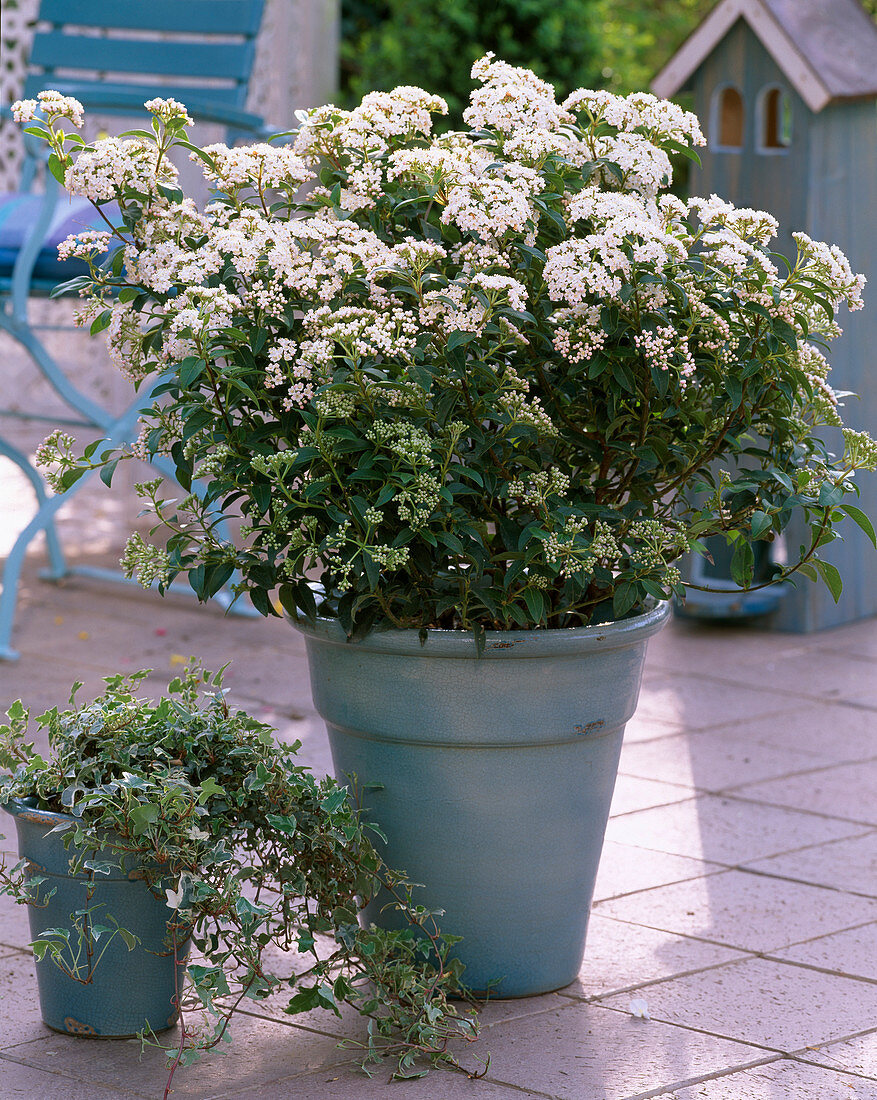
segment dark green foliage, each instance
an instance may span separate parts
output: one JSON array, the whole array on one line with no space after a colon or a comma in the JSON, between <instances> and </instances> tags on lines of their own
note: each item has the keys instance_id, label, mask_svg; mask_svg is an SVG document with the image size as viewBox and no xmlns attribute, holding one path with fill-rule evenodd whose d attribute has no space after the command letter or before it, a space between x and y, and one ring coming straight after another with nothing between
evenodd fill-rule
<instances>
[{"instance_id":1,"label":"dark green foliage","mask_svg":"<svg viewBox=\"0 0 877 1100\"><path fill-rule=\"evenodd\" d=\"M343 103L351 107L372 90L390 90L398 85L414 84L444 96L451 112L443 127L460 128L471 85L470 70L473 62L489 51L511 64L527 67L555 85L562 97L580 86L601 86L600 34L602 0L390 0L375 4L344 0L342 7L341 75Z\"/></svg>"}]
</instances>

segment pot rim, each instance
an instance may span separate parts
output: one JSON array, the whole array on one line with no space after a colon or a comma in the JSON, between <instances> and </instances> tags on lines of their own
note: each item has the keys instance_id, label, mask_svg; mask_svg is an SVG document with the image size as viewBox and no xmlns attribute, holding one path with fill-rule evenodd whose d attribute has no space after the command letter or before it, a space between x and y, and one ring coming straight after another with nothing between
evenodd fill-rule
<instances>
[{"instance_id":1,"label":"pot rim","mask_svg":"<svg viewBox=\"0 0 877 1100\"><path fill-rule=\"evenodd\" d=\"M642 643L659 631L671 614L671 601L662 601L642 614L625 619L583 627L504 631L486 631L484 650L479 658L474 637L470 631L437 629L428 629L426 642L422 643L418 629L392 627L373 631L361 639L348 639L338 619L318 618L314 624L304 619L291 620L293 625L308 641L339 646L355 646L367 651L406 656L467 659L519 659L561 657L625 648Z\"/></svg>"},{"instance_id":2,"label":"pot rim","mask_svg":"<svg viewBox=\"0 0 877 1100\"><path fill-rule=\"evenodd\" d=\"M62 823L74 822L77 820L74 815L57 811L43 809L36 805L36 798L32 796L27 796L23 798L11 797L5 801L0 803L0 808L15 818L20 817L34 824L45 825L53 827Z\"/></svg>"}]
</instances>

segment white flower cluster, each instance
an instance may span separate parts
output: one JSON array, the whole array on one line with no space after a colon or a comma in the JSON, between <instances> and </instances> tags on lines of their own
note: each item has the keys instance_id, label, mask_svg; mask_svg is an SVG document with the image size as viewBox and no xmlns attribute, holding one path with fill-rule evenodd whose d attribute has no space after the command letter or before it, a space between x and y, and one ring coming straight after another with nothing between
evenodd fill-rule
<instances>
[{"instance_id":1,"label":"white flower cluster","mask_svg":"<svg viewBox=\"0 0 877 1100\"><path fill-rule=\"evenodd\" d=\"M161 585L168 584L170 567L168 553L160 548L146 542L140 534L136 532L129 536L119 563L125 576L129 578L135 577L144 588L149 588L154 583Z\"/></svg>"},{"instance_id":2,"label":"white flower cluster","mask_svg":"<svg viewBox=\"0 0 877 1100\"><path fill-rule=\"evenodd\" d=\"M166 361L178 362L192 355L198 355L205 351L204 343L221 330L231 324L234 314L242 308L241 300L223 287L194 286L186 288L168 307L162 354Z\"/></svg>"},{"instance_id":3,"label":"white flower cluster","mask_svg":"<svg viewBox=\"0 0 877 1100\"><path fill-rule=\"evenodd\" d=\"M697 116L669 101L660 99L648 93L637 93L624 97L602 90L577 89L562 104L564 110L577 114L583 113L593 122L604 121L617 129L630 131L641 130L654 140L672 140L683 144L702 145L707 144Z\"/></svg>"},{"instance_id":4,"label":"white flower cluster","mask_svg":"<svg viewBox=\"0 0 877 1100\"><path fill-rule=\"evenodd\" d=\"M364 155L374 155L386 152L396 139L409 138L417 134L428 135L432 127L431 114L447 114L447 104L443 99L412 86L401 86L390 92L374 92L365 97L360 106L351 111L344 111L330 104L307 112L302 121L293 148L294 152L306 161L315 162L322 156L336 157L346 150L355 150Z\"/></svg>"},{"instance_id":5,"label":"white flower cluster","mask_svg":"<svg viewBox=\"0 0 877 1100\"><path fill-rule=\"evenodd\" d=\"M87 198L96 203L106 202L124 194L134 193L141 196L156 196L159 183L170 184L176 181L177 170L167 157L158 158L155 146L144 140L106 137L96 141L91 149L83 150L65 173L65 185L69 193Z\"/></svg>"},{"instance_id":6,"label":"white flower cluster","mask_svg":"<svg viewBox=\"0 0 877 1100\"><path fill-rule=\"evenodd\" d=\"M266 372L266 384L271 387L283 387L285 391L282 403L285 410L306 406L314 392L311 382L312 374L311 364L299 358L299 347L295 342L286 338L279 338L268 352L269 366Z\"/></svg>"},{"instance_id":7,"label":"white flower cluster","mask_svg":"<svg viewBox=\"0 0 877 1100\"><path fill-rule=\"evenodd\" d=\"M800 398L815 423L837 426L841 426L841 419L838 410L839 402L837 394L827 381L830 368L828 361L819 349L810 343L803 341L798 344L796 355L796 365L812 391L812 397L801 390Z\"/></svg>"},{"instance_id":8,"label":"white flower cluster","mask_svg":"<svg viewBox=\"0 0 877 1100\"><path fill-rule=\"evenodd\" d=\"M557 569L560 577L571 577L576 575L591 576L599 564L610 569L614 567L620 555L620 549L610 526L602 520L596 520L590 542L586 545L579 542L579 538L587 527L587 521L582 517L570 517L560 532L551 532L543 544L546 562Z\"/></svg>"},{"instance_id":9,"label":"white flower cluster","mask_svg":"<svg viewBox=\"0 0 877 1100\"><path fill-rule=\"evenodd\" d=\"M607 344L608 335L603 329L601 323L601 308L597 305L580 304L568 309L559 309L554 312L551 319L555 327L553 339L554 346L561 355L570 362L588 361Z\"/></svg>"},{"instance_id":10,"label":"white flower cluster","mask_svg":"<svg viewBox=\"0 0 877 1100\"><path fill-rule=\"evenodd\" d=\"M88 230L76 234L72 234L58 245L58 257L62 260L67 260L75 257L88 259L106 252L113 236L109 231L95 230Z\"/></svg>"},{"instance_id":11,"label":"white flower cluster","mask_svg":"<svg viewBox=\"0 0 877 1100\"><path fill-rule=\"evenodd\" d=\"M845 445L844 462L850 468L870 470L877 470L877 440L873 439L867 432L859 431L849 428L843 428L842 433Z\"/></svg>"},{"instance_id":12,"label":"white flower cluster","mask_svg":"<svg viewBox=\"0 0 877 1100\"><path fill-rule=\"evenodd\" d=\"M177 121L189 126L193 125L193 121L184 104L173 98L166 98L156 97L145 102L144 107L151 113L165 122Z\"/></svg>"},{"instance_id":13,"label":"white flower cluster","mask_svg":"<svg viewBox=\"0 0 877 1100\"><path fill-rule=\"evenodd\" d=\"M555 130L565 123L573 121L571 114L557 104L552 86L528 70L515 67L496 59L490 53L473 64L471 76L481 82L484 87L474 90L470 98L470 106L463 112L464 121L474 129L488 129L511 135L522 129Z\"/></svg>"},{"instance_id":14,"label":"white flower cluster","mask_svg":"<svg viewBox=\"0 0 877 1100\"><path fill-rule=\"evenodd\" d=\"M265 143L232 148L220 143L205 146L203 151L209 156L212 166L205 163L202 158L192 153L189 158L197 162L207 180L219 184L224 190L233 193L245 188L251 188L261 192L270 189L284 188L294 190L314 177L313 172L305 165L304 161L287 146L276 147Z\"/></svg>"},{"instance_id":15,"label":"white flower cluster","mask_svg":"<svg viewBox=\"0 0 877 1100\"><path fill-rule=\"evenodd\" d=\"M808 235L802 232L796 232L792 235L798 247L800 259L806 261L810 268L809 277L840 289L839 297L843 299L850 310L855 311L863 308L862 291L866 282L864 275L854 274L844 253L836 246L812 240Z\"/></svg>"},{"instance_id":16,"label":"white flower cluster","mask_svg":"<svg viewBox=\"0 0 877 1100\"><path fill-rule=\"evenodd\" d=\"M367 438L377 445L395 454L413 467L429 463L433 443L426 431L412 424L404 422L391 422L379 420L375 422L365 433Z\"/></svg>"},{"instance_id":17,"label":"white flower cluster","mask_svg":"<svg viewBox=\"0 0 877 1100\"><path fill-rule=\"evenodd\" d=\"M538 471L526 479L516 479L508 484L507 493L509 497L518 499L534 508L542 508L550 496L564 497L570 489L570 479L568 475L555 467L546 470Z\"/></svg>"},{"instance_id":18,"label":"white flower cluster","mask_svg":"<svg viewBox=\"0 0 877 1100\"><path fill-rule=\"evenodd\" d=\"M56 493L64 490L61 481L62 474L73 464L72 450L76 442L73 436L57 428L38 446L35 452L35 462L37 466L43 469L45 478Z\"/></svg>"},{"instance_id":19,"label":"white flower cluster","mask_svg":"<svg viewBox=\"0 0 877 1100\"><path fill-rule=\"evenodd\" d=\"M482 239L500 238L509 232L524 235L534 228L538 218L531 203L532 187L525 180L508 180L471 175L467 175L449 191L446 205L441 217L442 223L454 225L463 232L477 233Z\"/></svg>"},{"instance_id":20,"label":"white flower cluster","mask_svg":"<svg viewBox=\"0 0 877 1100\"><path fill-rule=\"evenodd\" d=\"M689 347L684 337L680 335L672 325L657 327L654 331L643 330L634 337L635 346L650 367L666 372L675 367L680 377L683 389L695 371L695 363Z\"/></svg>"},{"instance_id":21,"label":"white flower cluster","mask_svg":"<svg viewBox=\"0 0 877 1100\"><path fill-rule=\"evenodd\" d=\"M648 519L635 521L628 529L626 541L630 544L634 544L630 552L630 560L635 566L653 569L666 570L668 557L675 558L691 549L689 541L680 525L673 523L668 524L657 520Z\"/></svg>"},{"instance_id":22,"label":"white flower cluster","mask_svg":"<svg viewBox=\"0 0 877 1100\"><path fill-rule=\"evenodd\" d=\"M428 522L439 502L441 487L437 478L430 474L421 473L411 482L407 484L396 493L394 500L400 520L414 529L420 528Z\"/></svg>"},{"instance_id":23,"label":"white flower cluster","mask_svg":"<svg viewBox=\"0 0 877 1100\"><path fill-rule=\"evenodd\" d=\"M37 98L17 101L12 104L12 112L14 120L20 123L25 123L33 120L40 114L44 115L49 123L54 123L57 119L65 118L72 122L75 127L80 128L84 121L84 109L81 103L76 99L53 90L45 90L38 93Z\"/></svg>"},{"instance_id":24,"label":"white flower cluster","mask_svg":"<svg viewBox=\"0 0 877 1100\"><path fill-rule=\"evenodd\" d=\"M112 304L110 323L106 332L107 347L112 361L125 377L137 383L148 374L151 364L144 347L144 332L142 328L142 318L130 302L123 302L117 299Z\"/></svg>"}]
</instances>

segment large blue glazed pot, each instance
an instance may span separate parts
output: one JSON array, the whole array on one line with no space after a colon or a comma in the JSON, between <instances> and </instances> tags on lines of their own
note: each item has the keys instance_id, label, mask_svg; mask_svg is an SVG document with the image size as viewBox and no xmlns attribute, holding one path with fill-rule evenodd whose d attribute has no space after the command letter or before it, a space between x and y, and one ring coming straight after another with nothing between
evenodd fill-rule
<instances>
[{"instance_id":1,"label":"large blue glazed pot","mask_svg":"<svg viewBox=\"0 0 877 1100\"><path fill-rule=\"evenodd\" d=\"M296 624L305 636L315 706L326 722L337 779L353 778L367 814L387 837L386 862L426 888L415 892L415 901L444 912L442 931L464 937L453 953L466 965L464 980L471 989L501 997L529 996L564 987L575 979L582 962L590 906L614 786L624 727L636 708L648 638L659 630L670 613L665 603L642 615L619 622L578 629L487 633L484 654L478 657L473 636L460 631L430 631L423 645L416 630L374 632L361 641L348 642L337 621ZM394 920L379 898L366 908L365 919L381 925Z\"/></svg>"},{"instance_id":2,"label":"large blue glazed pot","mask_svg":"<svg viewBox=\"0 0 877 1100\"><path fill-rule=\"evenodd\" d=\"M111 851L93 853L92 858L118 864L109 874L70 874L69 863L76 850L64 848L62 834L50 831L71 819L66 815L35 808L26 801L13 800L2 806L16 822L20 856L29 862L29 873L45 878L38 888L39 905L28 905L31 936L36 940L45 929L69 927L74 951L79 938L71 923L71 914L89 907L91 922L113 927L115 922L138 937L140 943L129 951L122 937L116 934L96 965L89 965L85 949L81 957L83 982L71 978L47 956L36 965L42 1019L52 1030L87 1037L131 1037L147 1027L157 1032L175 1025L178 1015L175 1000L175 960L167 923L172 914L163 895L158 898L145 883L140 862ZM92 942L92 959L96 959L105 948L107 932ZM178 952L181 982L188 945Z\"/></svg>"}]
</instances>

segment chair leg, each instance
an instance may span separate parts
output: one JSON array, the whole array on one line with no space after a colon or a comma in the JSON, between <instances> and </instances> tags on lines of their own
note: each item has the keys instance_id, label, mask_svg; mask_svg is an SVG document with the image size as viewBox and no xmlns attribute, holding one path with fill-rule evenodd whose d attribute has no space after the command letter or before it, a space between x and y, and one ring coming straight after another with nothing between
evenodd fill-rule
<instances>
[{"instance_id":1,"label":"chair leg","mask_svg":"<svg viewBox=\"0 0 877 1100\"><path fill-rule=\"evenodd\" d=\"M6 330L25 350L52 388L70 408L81 414L84 419L84 426L90 426L106 432L110 431L116 419L114 415L93 401L75 387L59 368L42 342L38 339L29 323L24 322L18 317L7 313L0 315L0 327Z\"/></svg>"},{"instance_id":2,"label":"chair leg","mask_svg":"<svg viewBox=\"0 0 877 1100\"><path fill-rule=\"evenodd\" d=\"M20 575L28 545L39 531L53 529L53 521L55 513L65 502L65 497L61 494L47 499L44 494L43 502L32 519L19 535L6 560L3 570L0 598L0 659L15 660L20 655L11 647L11 638L14 621Z\"/></svg>"},{"instance_id":3,"label":"chair leg","mask_svg":"<svg viewBox=\"0 0 877 1100\"><path fill-rule=\"evenodd\" d=\"M36 497L39 508L50 499L46 493L44 480L34 468L27 456L17 448L0 437L0 454L11 460L23 473L28 479ZM54 522L54 513L48 517L44 528L50 564L49 579L56 580L61 578L68 572L60 540Z\"/></svg>"}]
</instances>

